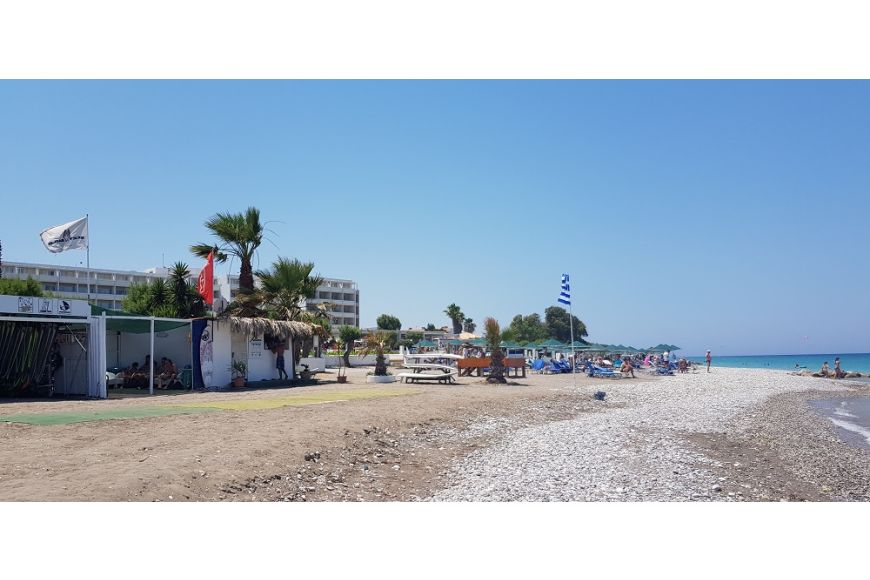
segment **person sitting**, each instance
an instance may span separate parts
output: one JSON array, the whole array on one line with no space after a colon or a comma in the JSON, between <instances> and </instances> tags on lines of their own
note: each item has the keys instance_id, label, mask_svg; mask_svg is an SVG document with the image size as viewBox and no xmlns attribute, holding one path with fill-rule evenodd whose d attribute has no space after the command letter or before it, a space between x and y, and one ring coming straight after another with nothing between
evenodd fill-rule
<instances>
[{"instance_id":1,"label":"person sitting","mask_svg":"<svg viewBox=\"0 0 870 580\"><path fill-rule=\"evenodd\" d=\"M134 377L140 376L141 374L138 362L133 362L131 366L123 370L120 374L120 378L123 378L123 387L133 387L135 382Z\"/></svg>"},{"instance_id":2,"label":"person sitting","mask_svg":"<svg viewBox=\"0 0 870 580\"><path fill-rule=\"evenodd\" d=\"M823 365L818 374L818 376L825 377L829 377L830 375L830 370L829 365L827 361L826 360L823 364Z\"/></svg>"},{"instance_id":3,"label":"person sitting","mask_svg":"<svg viewBox=\"0 0 870 580\"><path fill-rule=\"evenodd\" d=\"M678 361L678 366L679 372L684 373L688 372L688 364L686 359L684 358L683 358Z\"/></svg>"},{"instance_id":4,"label":"person sitting","mask_svg":"<svg viewBox=\"0 0 870 580\"><path fill-rule=\"evenodd\" d=\"M162 371L156 378L157 384L156 389L167 390L169 386L173 385L178 376L177 369L172 361L167 358L162 358Z\"/></svg>"},{"instance_id":5,"label":"person sitting","mask_svg":"<svg viewBox=\"0 0 870 580\"><path fill-rule=\"evenodd\" d=\"M622 363L619 368L621 373L630 373L631 377L635 378L634 372L634 368L630 359L631 358L626 358Z\"/></svg>"}]
</instances>

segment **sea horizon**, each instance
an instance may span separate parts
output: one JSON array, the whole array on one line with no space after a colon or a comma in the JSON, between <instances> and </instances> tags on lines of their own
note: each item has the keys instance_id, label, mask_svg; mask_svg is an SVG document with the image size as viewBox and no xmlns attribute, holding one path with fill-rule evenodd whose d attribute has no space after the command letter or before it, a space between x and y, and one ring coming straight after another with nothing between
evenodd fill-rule
<instances>
[{"instance_id":1,"label":"sea horizon","mask_svg":"<svg viewBox=\"0 0 870 580\"><path fill-rule=\"evenodd\" d=\"M713 354L711 365L729 368L756 368L793 371L798 369L818 371L826 361L832 370L834 366L834 359L838 357L841 359L841 367L844 371L851 372L870 373L870 353L815 353L811 354L743 355L718 356ZM704 355L697 356L686 356L687 360L699 363L704 363Z\"/></svg>"}]
</instances>

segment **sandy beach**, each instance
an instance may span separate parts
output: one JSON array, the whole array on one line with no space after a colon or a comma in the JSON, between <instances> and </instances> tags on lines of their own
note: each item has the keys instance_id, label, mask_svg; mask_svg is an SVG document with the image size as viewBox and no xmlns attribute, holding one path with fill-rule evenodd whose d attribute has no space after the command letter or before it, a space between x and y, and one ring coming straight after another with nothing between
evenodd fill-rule
<instances>
[{"instance_id":1,"label":"sandy beach","mask_svg":"<svg viewBox=\"0 0 870 580\"><path fill-rule=\"evenodd\" d=\"M366 368L349 369L350 385L337 385L332 374L319 386L220 393L192 393L100 401L0 402L0 416L142 410L161 406L206 406L215 412L92 421L57 425L0 422L0 500L49 501L654 501L858 501L870 500L870 452L841 443L832 424L809 408L807 399L835 396L868 396L868 384L791 376L781 371L732 369L656 378L639 373L637 379L591 379L578 375L576 388L570 375L532 375L501 386L486 385L476 378L460 378L458 385L365 385ZM598 389L608 393L604 402L593 399Z\"/></svg>"}]
</instances>

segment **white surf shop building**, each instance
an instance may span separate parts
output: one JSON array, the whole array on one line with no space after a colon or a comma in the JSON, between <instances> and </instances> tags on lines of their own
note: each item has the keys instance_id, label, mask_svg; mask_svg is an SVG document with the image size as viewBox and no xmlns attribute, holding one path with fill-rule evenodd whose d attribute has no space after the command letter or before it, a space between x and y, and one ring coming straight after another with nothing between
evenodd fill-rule
<instances>
[{"instance_id":1,"label":"white surf shop building","mask_svg":"<svg viewBox=\"0 0 870 580\"><path fill-rule=\"evenodd\" d=\"M61 393L95 397L106 397L105 370L105 319L91 316L90 307L86 301L32 297L0 295L0 396L14 396Z\"/></svg>"},{"instance_id":2,"label":"white surf shop building","mask_svg":"<svg viewBox=\"0 0 870 580\"><path fill-rule=\"evenodd\" d=\"M121 382L114 373L137 362L143 366L148 355L154 364L148 383L149 392L154 393L154 377L160 373L159 363L162 357L171 358L185 379L185 387L221 390L229 387L233 378L233 362L245 361L247 384L278 378L275 353L269 347L279 342L285 345L285 368L292 377L294 342L311 336L310 326L301 323L226 317L215 319L177 319L137 316L90 306L86 301L33 297L0 296L0 396L60 395L106 398L109 393L108 387Z\"/></svg>"}]
</instances>

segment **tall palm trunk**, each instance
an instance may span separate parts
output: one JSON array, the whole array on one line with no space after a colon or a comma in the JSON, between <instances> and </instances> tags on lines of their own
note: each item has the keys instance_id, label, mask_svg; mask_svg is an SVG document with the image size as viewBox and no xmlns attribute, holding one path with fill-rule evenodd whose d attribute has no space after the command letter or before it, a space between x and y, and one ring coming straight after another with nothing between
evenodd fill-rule
<instances>
[{"instance_id":1,"label":"tall palm trunk","mask_svg":"<svg viewBox=\"0 0 870 580\"><path fill-rule=\"evenodd\" d=\"M248 260L242 260L240 265L239 288L240 292L251 293L254 291L254 280L251 262Z\"/></svg>"},{"instance_id":2,"label":"tall palm trunk","mask_svg":"<svg viewBox=\"0 0 870 580\"><path fill-rule=\"evenodd\" d=\"M459 335L462 331L462 325L463 319L453 318L452 321L453 329L453 333Z\"/></svg>"},{"instance_id":3,"label":"tall palm trunk","mask_svg":"<svg viewBox=\"0 0 870 580\"><path fill-rule=\"evenodd\" d=\"M505 371L504 360L504 354L500 347L492 352L492 365L490 374L486 382L507 383L506 379L504 375Z\"/></svg>"}]
</instances>

